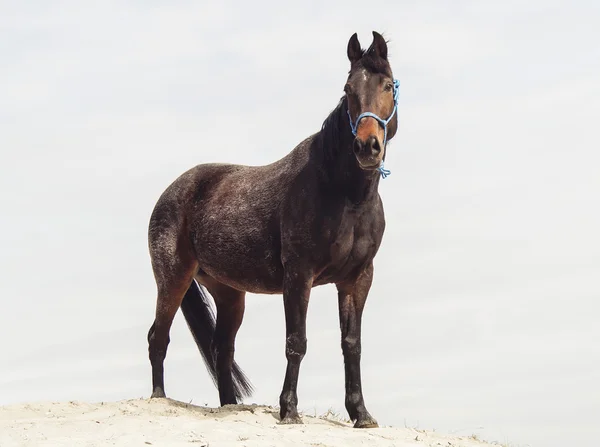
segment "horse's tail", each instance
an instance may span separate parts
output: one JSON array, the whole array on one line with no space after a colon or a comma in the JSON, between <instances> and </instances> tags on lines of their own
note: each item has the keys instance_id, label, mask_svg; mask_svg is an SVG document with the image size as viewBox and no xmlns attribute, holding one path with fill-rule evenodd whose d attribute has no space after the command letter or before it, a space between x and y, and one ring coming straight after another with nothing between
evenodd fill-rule
<instances>
[{"instance_id":1,"label":"horse's tail","mask_svg":"<svg viewBox=\"0 0 600 447\"><path fill-rule=\"evenodd\" d=\"M193 280L185 295L180 306L188 326L193 336L213 381L217 387L217 379L216 360L212 349L216 323L215 315L212 309L208 296L203 287L197 285ZM232 367L232 375L235 395L238 401L251 395L253 391L253 387L249 380L234 360Z\"/></svg>"}]
</instances>

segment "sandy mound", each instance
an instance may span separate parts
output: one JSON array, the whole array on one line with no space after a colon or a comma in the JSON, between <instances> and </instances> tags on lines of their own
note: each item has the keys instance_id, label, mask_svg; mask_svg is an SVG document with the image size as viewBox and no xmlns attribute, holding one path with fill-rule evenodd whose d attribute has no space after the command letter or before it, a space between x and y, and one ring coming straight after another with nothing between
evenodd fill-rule
<instances>
[{"instance_id":1,"label":"sandy mound","mask_svg":"<svg viewBox=\"0 0 600 447\"><path fill-rule=\"evenodd\" d=\"M304 425L289 426L279 425L277 413L273 408L258 406L232 406L216 409L200 407L166 399L150 399L91 404L78 402L25 404L14 406L0 407L0 446L103 446L107 445L126 446L205 446L218 447L237 446L387 446L406 447L411 446L480 447L489 445L470 438L445 436L436 433L404 428L385 428L361 430L354 429L348 424L329 419L319 418L303 415Z\"/></svg>"}]
</instances>

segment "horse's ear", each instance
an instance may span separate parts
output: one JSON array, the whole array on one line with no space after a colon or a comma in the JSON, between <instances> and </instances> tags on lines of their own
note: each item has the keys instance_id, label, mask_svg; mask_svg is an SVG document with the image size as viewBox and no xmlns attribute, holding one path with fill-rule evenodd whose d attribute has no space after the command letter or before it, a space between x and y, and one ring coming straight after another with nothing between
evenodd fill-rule
<instances>
[{"instance_id":1,"label":"horse's ear","mask_svg":"<svg viewBox=\"0 0 600 447\"><path fill-rule=\"evenodd\" d=\"M375 52L379 56L385 60L387 60L388 52L387 44L385 40L382 35L375 31L373 31L373 42L369 50Z\"/></svg>"},{"instance_id":2,"label":"horse's ear","mask_svg":"<svg viewBox=\"0 0 600 447\"><path fill-rule=\"evenodd\" d=\"M351 37L348 43L347 52L348 58L352 64L353 63L359 60L362 56L363 52L359 41L356 32Z\"/></svg>"}]
</instances>

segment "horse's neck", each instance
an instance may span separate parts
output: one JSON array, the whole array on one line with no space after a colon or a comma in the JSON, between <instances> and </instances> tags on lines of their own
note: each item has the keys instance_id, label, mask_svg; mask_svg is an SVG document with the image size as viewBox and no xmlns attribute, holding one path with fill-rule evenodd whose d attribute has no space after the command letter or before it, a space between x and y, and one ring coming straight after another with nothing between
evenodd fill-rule
<instances>
[{"instance_id":1,"label":"horse's neck","mask_svg":"<svg viewBox=\"0 0 600 447\"><path fill-rule=\"evenodd\" d=\"M366 171L358 167L356 159L349 148L350 154L352 158L348 160L348 164L346 170L338 171L339 178L335 179L338 186L337 190L347 199L352 203L358 205L376 199L378 194L379 175L371 171Z\"/></svg>"},{"instance_id":2,"label":"horse's neck","mask_svg":"<svg viewBox=\"0 0 600 447\"><path fill-rule=\"evenodd\" d=\"M329 121L328 125L338 125L335 141L329 141L325 138L321 140L324 146L319 150L328 155L322 160L326 167L326 181L329 185L330 193L334 191L342 197L355 204L361 203L376 199L378 194L379 175L377 171L366 171L360 168L352 149L354 138L351 131L345 107L341 106L337 113L336 123ZM326 128L321 131L326 133Z\"/></svg>"}]
</instances>

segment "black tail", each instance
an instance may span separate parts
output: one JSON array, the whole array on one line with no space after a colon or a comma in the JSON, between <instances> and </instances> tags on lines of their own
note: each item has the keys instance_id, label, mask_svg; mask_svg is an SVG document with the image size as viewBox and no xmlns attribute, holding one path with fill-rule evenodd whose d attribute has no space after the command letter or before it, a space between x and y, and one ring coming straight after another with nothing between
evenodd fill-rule
<instances>
[{"instance_id":1,"label":"black tail","mask_svg":"<svg viewBox=\"0 0 600 447\"><path fill-rule=\"evenodd\" d=\"M216 323L215 316L210 304L209 299L203 288L198 286L194 280L185 295L181 307L184 317L193 336L209 372L216 386L217 386L217 379L216 362L212 350L212 344L214 336ZM238 401L251 395L253 391L253 387L249 380L234 360L232 367L232 372L235 395Z\"/></svg>"}]
</instances>

